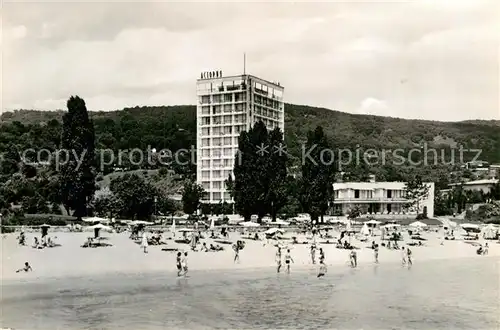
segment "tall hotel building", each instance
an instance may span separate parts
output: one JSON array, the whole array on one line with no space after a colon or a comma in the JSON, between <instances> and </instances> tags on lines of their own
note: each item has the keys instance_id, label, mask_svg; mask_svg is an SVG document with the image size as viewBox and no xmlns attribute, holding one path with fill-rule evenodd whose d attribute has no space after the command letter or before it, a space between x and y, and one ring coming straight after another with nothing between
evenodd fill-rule
<instances>
[{"instance_id":1,"label":"tall hotel building","mask_svg":"<svg viewBox=\"0 0 500 330\"><path fill-rule=\"evenodd\" d=\"M197 182L202 185L206 193L203 202L215 203L226 202L231 203L232 199L226 189L225 180L232 174L235 157L238 147L238 139L240 132L248 130L258 121L262 121L270 131L278 126L283 132L284 128L284 107L283 96L284 88L277 83L270 82L251 75L223 76L221 71L202 73L201 78L197 80Z\"/></svg>"}]
</instances>

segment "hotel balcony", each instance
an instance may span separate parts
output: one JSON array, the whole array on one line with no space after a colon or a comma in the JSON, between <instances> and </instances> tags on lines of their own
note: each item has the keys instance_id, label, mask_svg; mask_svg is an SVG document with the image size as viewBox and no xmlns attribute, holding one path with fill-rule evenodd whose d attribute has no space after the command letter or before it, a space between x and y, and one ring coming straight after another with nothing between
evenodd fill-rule
<instances>
[{"instance_id":1,"label":"hotel balcony","mask_svg":"<svg viewBox=\"0 0 500 330\"><path fill-rule=\"evenodd\" d=\"M336 197L338 198L334 198L334 204L355 203L402 203L407 202L407 199L402 197L389 198L385 197L364 198L344 197Z\"/></svg>"}]
</instances>

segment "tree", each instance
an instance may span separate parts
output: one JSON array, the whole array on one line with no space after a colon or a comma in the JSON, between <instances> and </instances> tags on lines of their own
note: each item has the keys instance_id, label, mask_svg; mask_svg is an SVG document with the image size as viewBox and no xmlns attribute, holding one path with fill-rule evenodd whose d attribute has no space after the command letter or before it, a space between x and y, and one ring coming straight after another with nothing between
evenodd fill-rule
<instances>
[{"instance_id":1,"label":"tree","mask_svg":"<svg viewBox=\"0 0 500 330\"><path fill-rule=\"evenodd\" d=\"M201 200L205 193L203 187L192 180L187 180L184 186L182 197L183 209L184 213L189 214L187 215L192 215L199 209L201 204Z\"/></svg>"},{"instance_id":2,"label":"tree","mask_svg":"<svg viewBox=\"0 0 500 330\"><path fill-rule=\"evenodd\" d=\"M285 205L287 198L286 194L287 160L282 132L277 128L270 132L260 120L247 132L242 132L238 140L238 151L235 157L234 178L229 177L225 184L235 202L235 210L248 221L253 214L257 214L259 223L266 214L270 214L274 222L281 208Z\"/></svg>"},{"instance_id":3,"label":"tree","mask_svg":"<svg viewBox=\"0 0 500 330\"><path fill-rule=\"evenodd\" d=\"M355 206L349 210L348 218L351 219L355 219L361 216L361 211L359 207L359 206L355 205L357 206Z\"/></svg>"},{"instance_id":4,"label":"tree","mask_svg":"<svg viewBox=\"0 0 500 330\"><path fill-rule=\"evenodd\" d=\"M71 96L67 103L68 112L63 115L63 128L61 138L61 148L67 158L60 164L61 170L61 185L63 204L75 211L73 215L79 219L87 213L87 206L90 202L96 189L95 184L95 137L93 123L89 118L87 109L84 100L77 96Z\"/></svg>"},{"instance_id":5,"label":"tree","mask_svg":"<svg viewBox=\"0 0 500 330\"><path fill-rule=\"evenodd\" d=\"M406 207L409 208L416 206L417 215L420 211L420 208L419 208L421 200L427 197L429 192L429 186L423 182L420 176L416 175L415 177L410 179L405 185L405 195L407 199Z\"/></svg>"},{"instance_id":6,"label":"tree","mask_svg":"<svg viewBox=\"0 0 500 330\"><path fill-rule=\"evenodd\" d=\"M120 210L119 214L123 217L133 219L140 219L144 220L150 218L154 211L154 199L157 193L156 189L142 177L136 174L126 174L112 179L110 185L110 190L117 199L113 202L118 204Z\"/></svg>"},{"instance_id":7,"label":"tree","mask_svg":"<svg viewBox=\"0 0 500 330\"><path fill-rule=\"evenodd\" d=\"M453 215L453 211L449 206L449 200L448 202L449 197L444 195L439 190L435 192L434 201L434 214L437 216Z\"/></svg>"},{"instance_id":8,"label":"tree","mask_svg":"<svg viewBox=\"0 0 500 330\"><path fill-rule=\"evenodd\" d=\"M299 196L299 200L304 211L310 214L312 220L317 220L320 216L323 223L323 216L326 212L333 197L333 184L335 180L335 176L336 168L333 150L328 142L327 138L323 131L322 127L318 126L315 130L308 133L304 156L302 160L302 173Z\"/></svg>"},{"instance_id":9,"label":"tree","mask_svg":"<svg viewBox=\"0 0 500 330\"><path fill-rule=\"evenodd\" d=\"M19 165L21 161L20 156L15 145L11 144L6 147L6 151L0 154L0 176L4 176L7 178L13 174L19 172Z\"/></svg>"}]
</instances>

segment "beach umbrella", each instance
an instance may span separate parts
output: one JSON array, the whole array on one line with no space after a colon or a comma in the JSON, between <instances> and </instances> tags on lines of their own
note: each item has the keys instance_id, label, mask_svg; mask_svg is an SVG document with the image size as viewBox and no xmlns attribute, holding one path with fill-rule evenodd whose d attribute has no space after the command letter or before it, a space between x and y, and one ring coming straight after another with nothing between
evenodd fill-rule
<instances>
[{"instance_id":1,"label":"beach umbrella","mask_svg":"<svg viewBox=\"0 0 500 330\"><path fill-rule=\"evenodd\" d=\"M424 223L420 221L416 221L412 223L408 226L420 228L427 227L427 224Z\"/></svg>"},{"instance_id":2,"label":"beach umbrella","mask_svg":"<svg viewBox=\"0 0 500 330\"><path fill-rule=\"evenodd\" d=\"M140 220L136 220L131 222L130 221L130 225L144 225L144 226L148 225L152 225L155 223Z\"/></svg>"},{"instance_id":3,"label":"beach umbrella","mask_svg":"<svg viewBox=\"0 0 500 330\"><path fill-rule=\"evenodd\" d=\"M186 228L182 228L177 231L182 232L191 232L195 231L192 229Z\"/></svg>"},{"instance_id":4,"label":"beach umbrella","mask_svg":"<svg viewBox=\"0 0 500 330\"><path fill-rule=\"evenodd\" d=\"M94 232L94 236L95 238L99 237L99 234L100 230L105 230L110 231L113 229L110 227L106 226L102 224L98 224L91 226L87 227L87 229L95 231Z\"/></svg>"},{"instance_id":5,"label":"beach umbrella","mask_svg":"<svg viewBox=\"0 0 500 330\"><path fill-rule=\"evenodd\" d=\"M87 222L99 222L104 223L109 222L109 220L105 218L95 217L86 217L88 218L83 218L82 221Z\"/></svg>"},{"instance_id":6,"label":"beach umbrella","mask_svg":"<svg viewBox=\"0 0 500 330\"><path fill-rule=\"evenodd\" d=\"M479 225L475 224L465 223L460 225L463 229L479 229Z\"/></svg>"},{"instance_id":7,"label":"beach umbrella","mask_svg":"<svg viewBox=\"0 0 500 330\"><path fill-rule=\"evenodd\" d=\"M284 232L284 231L278 228L272 228L268 229L265 233L265 234L270 235L272 235L276 233L280 233L283 234Z\"/></svg>"},{"instance_id":8,"label":"beach umbrella","mask_svg":"<svg viewBox=\"0 0 500 330\"><path fill-rule=\"evenodd\" d=\"M382 222L375 220L371 220L366 222L365 223L365 224L370 225L375 225L375 226L380 224Z\"/></svg>"},{"instance_id":9,"label":"beach umbrella","mask_svg":"<svg viewBox=\"0 0 500 330\"><path fill-rule=\"evenodd\" d=\"M274 222L271 222L271 224L278 225L288 226L291 223L281 220L282 219L278 219Z\"/></svg>"},{"instance_id":10,"label":"beach umbrella","mask_svg":"<svg viewBox=\"0 0 500 330\"><path fill-rule=\"evenodd\" d=\"M245 227L259 227L260 225L260 224L250 221L246 222L242 222L238 224L242 226Z\"/></svg>"}]
</instances>

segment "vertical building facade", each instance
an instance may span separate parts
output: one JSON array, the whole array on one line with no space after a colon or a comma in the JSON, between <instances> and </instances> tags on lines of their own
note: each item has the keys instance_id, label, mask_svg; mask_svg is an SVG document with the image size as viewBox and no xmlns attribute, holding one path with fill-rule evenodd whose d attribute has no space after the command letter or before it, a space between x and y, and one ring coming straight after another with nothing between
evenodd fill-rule
<instances>
[{"instance_id":1,"label":"vertical building facade","mask_svg":"<svg viewBox=\"0 0 500 330\"><path fill-rule=\"evenodd\" d=\"M203 202L214 203L227 202L231 204L232 200L225 186L225 181L233 172L235 157L238 147L238 137L241 132L249 130L255 122L262 121L270 131L278 126L284 132L284 103L283 98L284 88L277 83L273 83L251 75L228 76L224 77L221 71L203 73L197 83L197 182L202 185L206 192Z\"/></svg>"}]
</instances>

